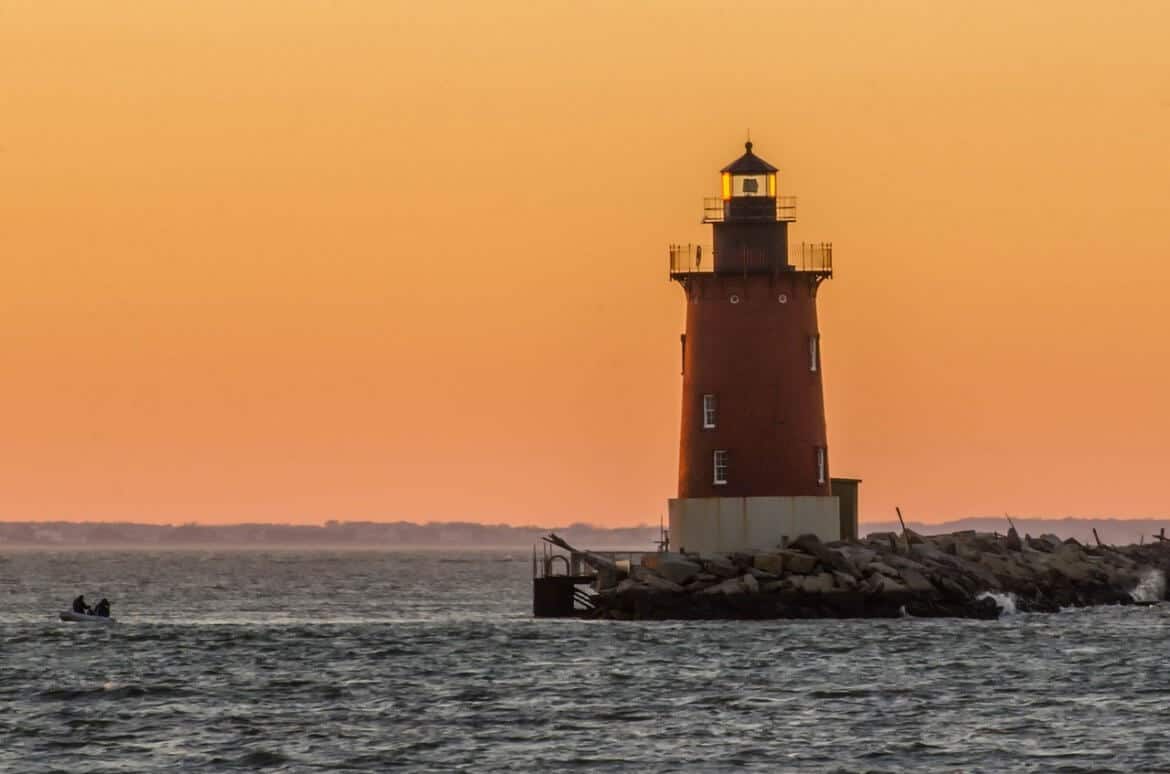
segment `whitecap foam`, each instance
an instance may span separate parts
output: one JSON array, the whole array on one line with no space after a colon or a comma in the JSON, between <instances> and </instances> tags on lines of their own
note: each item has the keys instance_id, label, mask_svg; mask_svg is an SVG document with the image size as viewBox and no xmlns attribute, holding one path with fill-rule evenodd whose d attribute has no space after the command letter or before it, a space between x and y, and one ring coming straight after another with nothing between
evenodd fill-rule
<instances>
[{"instance_id":1,"label":"whitecap foam","mask_svg":"<svg viewBox=\"0 0 1170 774\"><path fill-rule=\"evenodd\" d=\"M1017 614L1016 598L1015 594L1009 592L1007 593L986 591L977 595L976 599L982 599L989 598L995 601L1000 610L1000 616L1009 616Z\"/></svg>"},{"instance_id":2,"label":"whitecap foam","mask_svg":"<svg viewBox=\"0 0 1170 774\"><path fill-rule=\"evenodd\" d=\"M1130 593L1131 598L1137 602L1157 602L1165 599L1166 585L1166 579L1164 573L1157 569L1150 569L1140 579L1137 585Z\"/></svg>"}]
</instances>

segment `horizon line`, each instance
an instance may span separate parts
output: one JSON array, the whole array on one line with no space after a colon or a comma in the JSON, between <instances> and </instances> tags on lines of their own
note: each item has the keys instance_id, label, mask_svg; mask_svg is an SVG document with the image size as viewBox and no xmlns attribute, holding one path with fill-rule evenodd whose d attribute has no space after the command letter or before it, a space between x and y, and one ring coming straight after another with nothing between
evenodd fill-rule
<instances>
[{"instance_id":1,"label":"horizon line","mask_svg":"<svg viewBox=\"0 0 1170 774\"><path fill-rule=\"evenodd\" d=\"M25 524L48 525L57 524L80 525L115 525L145 527L172 528L194 527L199 528L232 527L278 527L324 529L334 526L357 525L407 525L423 527L449 526L453 525L474 527L541 530L587 528L600 530L655 529L662 525L647 523L619 525L606 525L580 521L554 526L500 522L483 522L456 520L440 521L415 521L407 519L389 520L372 520L368 519L350 520L330 519L319 522L245 521L219 522L186 521L178 522L157 522L126 520L40 519L0 518L0 524ZM1019 521L1062 522L1076 521L1139 522L1170 521L1170 516L1119 517L1115 516L1019 516L1011 516ZM986 520L1008 520L1004 515L981 515L956 517L934 522L906 518L906 524L939 526L967 521ZM898 523L896 518L883 519L860 519L858 525Z\"/></svg>"}]
</instances>

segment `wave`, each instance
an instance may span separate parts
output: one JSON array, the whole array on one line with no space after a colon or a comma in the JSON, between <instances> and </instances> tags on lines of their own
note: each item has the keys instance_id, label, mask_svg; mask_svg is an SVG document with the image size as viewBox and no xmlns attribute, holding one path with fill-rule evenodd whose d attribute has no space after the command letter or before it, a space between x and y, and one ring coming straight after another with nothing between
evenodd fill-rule
<instances>
[{"instance_id":1,"label":"wave","mask_svg":"<svg viewBox=\"0 0 1170 774\"><path fill-rule=\"evenodd\" d=\"M238 760L239 765L251 768L261 768L279 766L290 761L288 757L277 751L259 748L261 749L255 749L247 753Z\"/></svg>"},{"instance_id":2,"label":"wave","mask_svg":"<svg viewBox=\"0 0 1170 774\"><path fill-rule=\"evenodd\" d=\"M984 599L989 598L995 601L1000 611L1000 616L1012 616L1018 613L1015 594L1009 592L1007 593L986 591L977 595L976 599Z\"/></svg>"},{"instance_id":3,"label":"wave","mask_svg":"<svg viewBox=\"0 0 1170 774\"><path fill-rule=\"evenodd\" d=\"M50 701L102 700L139 698L148 696L156 698L170 698L190 695L191 691L183 687L162 685L150 686L134 684L125 684L109 681L100 685L92 686L60 687L48 688L33 695L37 700Z\"/></svg>"},{"instance_id":4,"label":"wave","mask_svg":"<svg viewBox=\"0 0 1170 774\"><path fill-rule=\"evenodd\" d=\"M1129 593L1135 602L1157 602L1165 599L1166 589L1166 579L1164 574L1161 570L1151 569L1142 576L1134 590Z\"/></svg>"},{"instance_id":5,"label":"wave","mask_svg":"<svg viewBox=\"0 0 1170 774\"><path fill-rule=\"evenodd\" d=\"M100 686L85 688L52 688L39 692L35 697L44 700L69 700L102 698L106 699L133 698L144 696L148 693L147 689L134 685L118 685L111 683L107 683Z\"/></svg>"}]
</instances>

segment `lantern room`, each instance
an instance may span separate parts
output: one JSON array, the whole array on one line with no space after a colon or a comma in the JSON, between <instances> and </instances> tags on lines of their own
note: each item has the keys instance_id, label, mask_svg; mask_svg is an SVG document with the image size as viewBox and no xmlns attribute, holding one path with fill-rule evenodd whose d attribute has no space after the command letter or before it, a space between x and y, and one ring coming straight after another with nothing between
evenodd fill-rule
<instances>
[{"instance_id":1,"label":"lantern room","mask_svg":"<svg viewBox=\"0 0 1170 774\"><path fill-rule=\"evenodd\" d=\"M776 220L778 195L777 188L777 168L755 155L752 150L752 144L749 140L745 145L745 154L721 170L721 220Z\"/></svg>"},{"instance_id":2,"label":"lantern room","mask_svg":"<svg viewBox=\"0 0 1170 774\"><path fill-rule=\"evenodd\" d=\"M749 140L745 145L746 153L729 165L721 170L722 186L722 200L728 201L734 198L763 197L775 199L777 195L777 168L755 155L752 150L752 144Z\"/></svg>"}]
</instances>

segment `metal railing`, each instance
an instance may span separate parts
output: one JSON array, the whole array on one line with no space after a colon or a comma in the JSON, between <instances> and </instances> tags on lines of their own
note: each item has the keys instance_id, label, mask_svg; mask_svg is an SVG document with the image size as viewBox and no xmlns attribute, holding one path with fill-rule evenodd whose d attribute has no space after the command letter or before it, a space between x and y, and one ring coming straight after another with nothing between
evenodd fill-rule
<instances>
[{"instance_id":1,"label":"metal railing","mask_svg":"<svg viewBox=\"0 0 1170 774\"><path fill-rule=\"evenodd\" d=\"M699 244L670 244L669 249L669 271L671 275L713 271L713 252Z\"/></svg>"},{"instance_id":2,"label":"metal railing","mask_svg":"<svg viewBox=\"0 0 1170 774\"><path fill-rule=\"evenodd\" d=\"M832 274L832 242L808 243L790 244L786 262L764 250L743 249L729 260L721 260L720 273L759 273L789 271L807 272L828 275ZM716 260L713 251L698 244L678 244L669 246L669 272L671 276L714 272Z\"/></svg>"},{"instance_id":3,"label":"metal railing","mask_svg":"<svg viewBox=\"0 0 1170 774\"><path fill-rule=\"evenodd\" d=\"M582 552L570 552L550 547L545 543L540 554L533 547L532 568L533 578L560 577L593 577L598 572L586 561ZM640 564L642 555L654 552L645 550L612 551L600 550L589 553L606 558L614 562L621 571L628 573L631 566Z\"/></svg>"},{"instance_id":4,"label":"metal railing","mask_svg":"<svg viewBox=\"0 0 1170 774\"><path fill-rule=\"evenodd\" d=\"M708 223L724 222L726 215L725 206L728 202L720 197L704 197L703 222ZM796 216L797 196L780 196L776 198L775 220L782 222L795 222Z\"/></svg>"},{"instance_id":5,"label":"metal railing","mask_svg":"<svg viewBox=\"0 0 1170 774\"><path fill-rule=\"evenodd\" d=\"M832 256L832 242L809 243L801 242L802 243L789 245L789 261L797 271L824 273L831 274L833 269Z\"/></svg>"}]
</instances>

